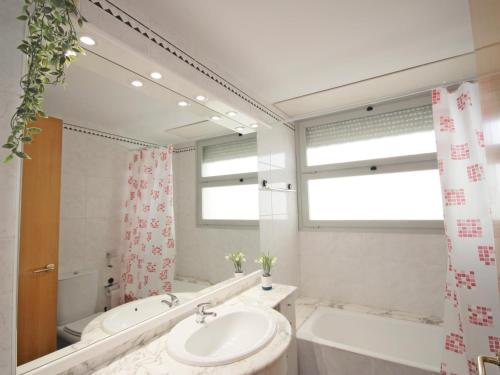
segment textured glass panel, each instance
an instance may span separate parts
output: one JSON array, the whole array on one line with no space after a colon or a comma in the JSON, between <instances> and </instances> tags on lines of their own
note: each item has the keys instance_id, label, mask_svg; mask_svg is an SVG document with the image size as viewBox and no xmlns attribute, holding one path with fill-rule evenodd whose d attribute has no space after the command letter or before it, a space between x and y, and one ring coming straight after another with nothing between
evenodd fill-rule
<instances>
[{"instance_id":1,"label":"textured glass panel","mask_svg":"<svg viewBox=\"0 0 500 375\"><path fill-rule=\"evenodd\" d=\"M443 220L442 204L439 174L437 170L425 170L404 172L318 179L312 179L308 181L309 215L310 220Z\"/></svg>"},{"instance_id":2,"label":"textured glass panel","mask_svg":"<svg viewBox=\"0 0 500 375\"><path fill-rule=\"evenodd\" d=\"M255 137L248 137L240 140L213 145L203 146L202 175L204 177L218 176L244 173L257 172L258 165L257 160L257 146Z\"/></svg>"},{"instance_id":3,"label":"textured glass panel","mask_svg":"<svg viewBox=\"0 0 500 375\"><path fill-rule=\"evenodd\" d=\"M257 159L257 155L253 156L216 161L204 163L202 165L202 176L204 177L219 176L235 174L249 173L253 172L257 172L258 164Z\"/></svg>"},{"instance_id":4,"label":"textured glass panel","mask_svg":"<svg viewBox=\"0 0 500 375\"><path fill-rule=\"evenodd\" d=\"M356 141L349 143L335 144L311 148L306 149L307 165L312 166L358 161L380 159L391 157L414 155L436 152L435 135L433 131L422 132Z\"/></svg>"},{"instance_id":5,"label":"textured glass panel","mask_svg":"<svg viewBox=\"0 0 500 375\"><path fill-rule=\"evenodd\" d=\"M432 109L430 105L343 121L312 127L306 129L306 149L307 165L312 166L393 157L435 152L436 148L433 130Z\"/></svg>"},{"instance_id":6,"label":"textured glass panel","mask_svg":"<svg viewBox=\"0 0 500 375\"><path fill-rule=\"evenodd\" d=\"M223 160L229 158L239 158L247 156L255 155L257 152L257 148L256 137L254 136L252 137L247 137L235 141L211 145L205 146L203 148L203 160L208 162L215 161Z\"/></svg>"},{"instance_id":7,"label":"textured glass panel","mask_svg":"<svg viewBox=\"0 0 500 375\"><path fill-rule=\"evenodd\" d=\"M259 220L259 197L257 184L249 184L247 185L234 185L226 186L202 187L202 218L206 220Z\"/></svg>"},{"instance_id":8,"label":"textured glass panel","mask_svg":"<svg viewBox=\"0 0 500 375\"><path fill-rule=\"evenodd\" d=\"M421 107L409 108L402 110L358 118L306 128L306 138L307 146L313 147L337 143L344 143L368 139L398 135L419 132L433 129L432 105L426 105Z\"/></svg>"}]
</instances>

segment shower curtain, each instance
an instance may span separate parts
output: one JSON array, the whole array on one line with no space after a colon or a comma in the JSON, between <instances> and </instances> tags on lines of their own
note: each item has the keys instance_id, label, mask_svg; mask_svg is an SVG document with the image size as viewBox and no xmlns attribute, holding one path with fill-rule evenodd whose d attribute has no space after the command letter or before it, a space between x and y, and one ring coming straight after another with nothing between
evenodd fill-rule
<instances>
[{"instance_id":1,"label":"shower curtain","mask_svg":"<svg viewBox=\"0 0 500 375\"><path fill-rule=\"evenodd\" d=\"M441 179L448 257L447 275L445 290L444 333L444 348L441 369L441 375L458 375L477 374L477 355L494 355L500 348L500 312L493 226L486 182L486 158L479 97L479 90L477 84L463 83L455 93L449 93L446 88L433 89L432 96L434 125L437 141L438 166ZM499 370L491 368L491 374L497 374Z\"/></svg>"},{"instance_id":2,"label":"shower curtain","mask_svg":"<svg viewBox=\"0 0 500 375\"><path fill-rule=\"evenodd\" d=\"M172 165L173 148L171 144L166 148L143 149L131 152L128 165L127 190L124 207L123 224L122 268L121 273L121 302L125 302L171 291L174 274L175 256L175 232L174 227Z\"/></svg>"}]
</instances>

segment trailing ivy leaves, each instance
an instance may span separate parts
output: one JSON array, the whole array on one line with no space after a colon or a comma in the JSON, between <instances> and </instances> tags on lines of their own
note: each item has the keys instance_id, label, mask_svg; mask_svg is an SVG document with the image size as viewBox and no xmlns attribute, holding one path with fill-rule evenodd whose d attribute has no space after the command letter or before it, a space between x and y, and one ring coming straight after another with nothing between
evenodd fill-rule
<instances>
[{"instance_id":1,"label":"trailing ivy leaves","mask_svg":"<svg viewBox=\"0 0 500 375\"><path fill-rule=\"evenodd\" d=\"M11 120L11 133L3 147L11 151L3 161L6 162L12 160L14 156L24 159L30 159L29 155L22 151L23 144L32 142L35 136L41 132L40 128L27 126L41 117L47 117L43 111L43 96L45 85L54 84L63 84L65 77L65 67L75 59L75 54L84 52L80 46L74 24L74 19L81 28L86 20L80 13L75 3L76 0L24 0L21 14L16 19L27 23L27 35L18 47L21 52L27 56L27 72L21 78L20 83L23 93L20 98L21 102Z\"/></svg>"}]
</instances>

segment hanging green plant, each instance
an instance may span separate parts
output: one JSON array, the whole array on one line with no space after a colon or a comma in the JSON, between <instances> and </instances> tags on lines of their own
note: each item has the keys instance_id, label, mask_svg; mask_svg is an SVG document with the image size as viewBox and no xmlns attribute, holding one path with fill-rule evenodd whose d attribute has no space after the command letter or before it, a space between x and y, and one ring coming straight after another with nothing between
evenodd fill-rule
<instances>
[{"instance_id":1,"label":"hanging green plant","mask_svg":"<svg viewBox=\"0 0 500 375\"><path fill-rule=\"evenodd\" d=\"M3 161L8 162L15 156L23 159L30 158L23 150L23 144L32 142L34 135L39 134L41 129L28 126L40 116L45 117L43 109L43 96L45 85L52 84L63 84L65 77L65 67L76 58L77 54L84 52L80 46L74 24L75 20L81 28L86 21L75 4L75 0L24 0L21 15L16 18L26 23L27 28L26 37L18 47L27 57L27 72L21 77L20 84L23 92L20 98L21 102L11 120L11 133L3 147L11 151Z\"/></svg>"}]
</instances>

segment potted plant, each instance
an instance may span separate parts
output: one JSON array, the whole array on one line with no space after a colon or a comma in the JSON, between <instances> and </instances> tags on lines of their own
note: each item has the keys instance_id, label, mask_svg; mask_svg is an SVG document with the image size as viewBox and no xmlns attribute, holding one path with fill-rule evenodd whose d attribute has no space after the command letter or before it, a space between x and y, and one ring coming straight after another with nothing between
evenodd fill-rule
<instances>
[{"instance_id":1,"label":"potted plant","mask_svg":"<svg viewBox=\"0 0 500 375\"><path fill-rule=\"evenodd\" d=\"M272 290L272 283L271 268L275 265L277 261L276 257L272 256L268 253L266 254L261 254L256 260L262 267L263 272L262 275L261 280L262 290Z\"/></svg>"},{"instance_id":2,"label":"potted plant","mask_svg":"<svg viewBox=\"0 0 500 375\"><path fill-rule=\"evenodd\" d=\"M17 19L25 23L26 33L18 48L26 57L26 70L19 81L22 92L20 103L10 121L11 131L6 142L2 147L9 150L9 154L5 157L4 162L12 160L14 156L24 159L30 159L30 156L23 151L23 145L32 142L35 136L41 132L40 128L30 125L40 117L46 117L43 111L44 90L47 85L56 85L64 83L66 67L75 60L77 55L84 52L83 48L79 46L78 32L75 21L81 28L86 20L81 14L78 0L24 0L21 13Z\"/></svg>"},{"instance_id":3,"label":"potted plant","mask_svg":"<svg viewBox=\"0 0 500 375\"><path fill-rule=\"evenodd\" d=\"M232 262L234 267L234 276L236 277L240 277L244 275L243 269L242 266L244 262L246 262L245 254L242 252L238 250L235 251L225 256L226 260L228 260Z\"/></svg>"}]
</instances>

